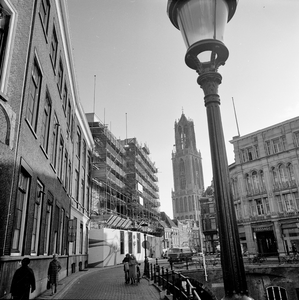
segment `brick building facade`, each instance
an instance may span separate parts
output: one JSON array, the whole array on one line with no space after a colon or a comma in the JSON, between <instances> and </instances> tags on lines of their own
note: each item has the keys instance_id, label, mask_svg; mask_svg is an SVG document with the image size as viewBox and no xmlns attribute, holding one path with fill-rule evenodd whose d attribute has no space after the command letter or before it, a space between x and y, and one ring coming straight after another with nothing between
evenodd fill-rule
<instances>
[{"instance_id":1,"label":"brick building facade","mask_svg":"<svg viewBox=\"0 0 299 300\"><path fill-rule=\"evenodd\" d=\"M1 214L0 221L0 275L1 279L0 298L9 298L10 285L13 273L19 266L19 261L25 257L30 257L37 281L37 287L33 297L45 290L47 281L47 268L53 253L57 253L62 265L61 278L82 268L87 263L89 208L89 173L90 157L93 146L93 140L79 100L73 64L67 19L66 1L44 0L28 1L1 0L0 34L1 38L0 61L0 113L1 131L0 140L1 166L0 181L1 190L0 197Z\"/></svg>"}]
</instances>

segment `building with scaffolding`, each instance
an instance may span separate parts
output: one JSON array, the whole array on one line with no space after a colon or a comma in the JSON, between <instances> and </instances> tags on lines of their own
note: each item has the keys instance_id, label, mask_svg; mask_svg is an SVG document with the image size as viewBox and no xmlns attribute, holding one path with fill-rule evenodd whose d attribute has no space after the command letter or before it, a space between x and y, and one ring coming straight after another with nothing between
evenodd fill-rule
<instances>
[{"instance_id":1,"label":"building with scaffolding","mask_svg":"<svg viewBox=\"0 0 299 300\"><path fill-rule=\"evenodd\" d=\"M93 152L92 175L91 226L89 265L94 266L105 266L121 262L125 253L134 253L140 260L143 254L142 247L147 251L147 257L161 251L158 241L163 233L163 228L159 222L159 209L160 205L158 191L157 169L149 157L149 150L145 145L141 146L135 138L121 140L115 138L106 125L101 122L93 112L86 115L94 140L95 147ZM147 236L148 243L143 243ZM107 253L105 249L110 249Z\"/></svg>"}]
</instances>

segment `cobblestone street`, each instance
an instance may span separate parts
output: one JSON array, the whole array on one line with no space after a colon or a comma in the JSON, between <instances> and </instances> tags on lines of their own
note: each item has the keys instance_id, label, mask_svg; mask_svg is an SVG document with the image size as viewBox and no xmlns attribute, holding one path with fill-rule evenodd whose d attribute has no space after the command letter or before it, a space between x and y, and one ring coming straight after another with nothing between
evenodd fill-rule
<instances>
[{"instance_id":1,"label":"cobblestone street","mask_svg":"<svg viewBox=\"0 0 299 300\"><path fill-rule=\"evenodd\" d=\"M148 280L141 278L140 283L137 285L125 284L124 278L123 265L111 268L99 269L90 269L71 275L72 279L66 278L59 283L58 291L54 296L50 296L50 291L48 290L36 299L89 299L112 300L133 300L137 299L148 300L160 300L160 293L154 285L149 284ZM143 270L141 270L142 275Z\"/></svg>"}]
</instances>

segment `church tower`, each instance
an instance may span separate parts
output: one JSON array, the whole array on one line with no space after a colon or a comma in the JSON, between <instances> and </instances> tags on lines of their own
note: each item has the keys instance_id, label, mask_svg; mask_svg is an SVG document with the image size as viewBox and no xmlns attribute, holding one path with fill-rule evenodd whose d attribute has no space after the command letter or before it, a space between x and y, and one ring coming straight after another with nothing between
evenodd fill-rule
<instances>
[{"instance_id":1,"label":"church tower","mask_svg":"<svg viewBox=\"0 0 299 300\"><path fill-rule=\"evenodd\" d=\"M196 147L196 142L193 121L189 119L182 113L180 120L175 122L175 142L174 149L172 153L173 174L174 184L174 191L172 191L173 217L179 220L189 220L200 221L200 211L199 200L201 197L204 190L204 185L201 153Z\"/></svg>"}]
</instances>

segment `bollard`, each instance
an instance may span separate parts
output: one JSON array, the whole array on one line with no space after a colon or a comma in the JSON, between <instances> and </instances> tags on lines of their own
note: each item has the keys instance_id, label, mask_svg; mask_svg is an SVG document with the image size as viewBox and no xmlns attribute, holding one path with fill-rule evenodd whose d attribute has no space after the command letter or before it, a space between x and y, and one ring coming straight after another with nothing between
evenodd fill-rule
<instances>
[{"instance_id":1,"label":"bollard","mask_svg":"<svg viewBox=\"0 0 299 300\"><path fill-rule=\"evenodd\" d=\"M170 295L169 284L169 272L167 268L166 270L166 274L167 278L166 283L166 294L169 295Z\"/></svg>"},{"instance_id":2,"label":"bollard","mask_svg":"<svg viewBox=\"0 0 299 300\"><path fill-rule=\"evenodd\" d=\"M160 273L160 268L158 264L157 268L158 278L158 285L161 286L161 282Z\"/></svg>"},{"instance_id":3,"label":"bollard","mask_svg":"<svg viewBox=\"0 0 299 300\"><path fill-rule=\"evenodd\" d=\"M165 276L164 278L164 267L162 267L162 289L164 290L165 289L164 280Z\"/></svg>"},{"instance_id":4,"label":"bollard","mask_svg":"<svg viewBox=\"0 0 299 300\"><path fill-rule=\"evenodd\" d=\"M176 300L177 298L177 292L175 284L175 274L173 270L172 271L172 279L173 293L172 292L173 296L173 300Z\"/></svg>"}]
</instances>

